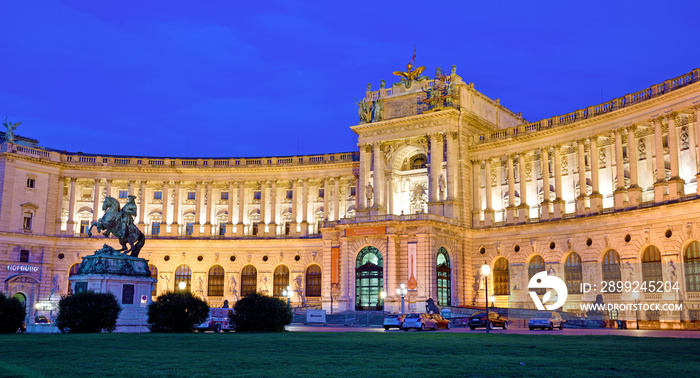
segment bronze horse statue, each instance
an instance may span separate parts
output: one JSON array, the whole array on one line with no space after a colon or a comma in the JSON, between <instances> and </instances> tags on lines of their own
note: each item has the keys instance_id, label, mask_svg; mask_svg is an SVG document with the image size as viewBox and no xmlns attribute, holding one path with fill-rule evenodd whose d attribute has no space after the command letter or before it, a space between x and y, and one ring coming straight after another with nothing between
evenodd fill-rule
<instances>
[{"instance_id":1,"label":"bronze horse statue","mask_svg":"<svg viewBox=\"0 0 700 378\"><path fill-rule=\"evenodd\" d=\"M92 236L92 228L96 227L97 231L107 237L111 234L117 237L122 247L118 252L129 253L132 257L137 257L141 249L145 243L145 236L134 223L133 219L136 214L137 207L134 200L136 196L130 195L126 204L120 210L120 204L114 197L107 196L103 202L102 209L106 214L96 222L92 222L87 235Z\"/></svg>"}]
</instances>

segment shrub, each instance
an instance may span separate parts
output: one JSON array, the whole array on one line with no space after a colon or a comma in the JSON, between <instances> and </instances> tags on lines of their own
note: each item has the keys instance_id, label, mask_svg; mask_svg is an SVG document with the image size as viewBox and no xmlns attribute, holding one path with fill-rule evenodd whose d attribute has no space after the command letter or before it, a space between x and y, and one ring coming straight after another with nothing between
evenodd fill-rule
<instances>
[{"instance_id":1,"label":"shrub","mask_svg":"<svg viewBox=\"0 0 700 378\"><path fill-rule=\"evenodd\" d=\"M193 332L195 326L207 320L209 316L209 307L206 302L189 292L168 292L159 296L156 301L150 304L148 308L148 322L151 332L167 332L178 333Z\"/></svg>"},{"instance_id":2,"label":"shrub","mask_svg":"<svg viewBox=\"0 0 700 378\"><path fill-rule=\"evenodd\" d=\"M0 292L0 333L15 333L21 326L26 314L25 306L17 299L12 297L7 297L4 293Z\"/></svg>"},{"instance_id":3,"label":"shrub","mask_svg":"<svg viewBox=\"0 0 700 378\"><path fill-rule=\"evenodd\" d=\"M292 319L292 312L286 301L276 298L254 293L248 295L237 302L234 307L234 311L230 316L230 320L235 326L236 332L246 332L250 331L259 332L279 332L284 331L284 327L290 324Z\"/></svg>"},{"instance_id":4,"label":"shrub","mask_svg":"<svg viewBox=\"0 0 700 378\"><path fill-rule=\"evenodd\" d=\"M116 323L122 309L113 293L99 293L91 291L84 291L70 296L64 297L59 301L59 313L56 319L56 325L61 332L78 333L89 333L112 332L116 329Z\"/></svg>"}]
</instances>

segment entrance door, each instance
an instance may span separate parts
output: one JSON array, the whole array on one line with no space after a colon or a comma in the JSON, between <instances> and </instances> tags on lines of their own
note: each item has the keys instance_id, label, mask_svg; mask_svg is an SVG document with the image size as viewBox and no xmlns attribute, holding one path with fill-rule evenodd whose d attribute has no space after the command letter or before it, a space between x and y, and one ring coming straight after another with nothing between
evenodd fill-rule
<instances>
[{"instance_id":1,"label":"entrance door","mask_svg":"<svg viewBox=\"0 0 700 378\"><path fill-rule=\"evenodd\" d=\"M381 254L377 248L369 246L362 249L358 255L356 262L356 311L365 311L370 310L379 311L383 310L383 300L380 294L383 290L383 260Z\"/></svg>"}]
</instances>

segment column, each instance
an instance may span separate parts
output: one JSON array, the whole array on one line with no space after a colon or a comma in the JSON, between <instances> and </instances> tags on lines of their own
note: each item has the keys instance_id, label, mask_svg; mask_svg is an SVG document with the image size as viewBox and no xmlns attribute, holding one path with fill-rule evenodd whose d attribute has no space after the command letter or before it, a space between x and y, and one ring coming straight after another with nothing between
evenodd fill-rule
<instances>
[{"instance_id":1,"label":"column","mask_svg":"<svg viewBox=\"0 0 700 378\"><path fill-rule=\"evenodd\" d=\"M360 168L358 180L358 190L356 190L356 209L361 210L367 208L372 205L367 203L366 192L367 185L369 184L369 174L371 152L370 154L368 150L369 146L368 144L359 145L360 149Z\"/></svg>"},{"instance_id":2,"label":"column","mask_svg":"<svg viewBox=\"0 0 700 378\"><path fill-rule=\"evenodd\" d=\"M654 185L654 201L657 203L663 202L667 187L667 183L665 177L665 166L664 162L663 139L661 124L662 117L652 121L654 125L655 154L656 178Z\"/></svg>"},{"instance_id":3,"label":"column","mask_svg":"<svg viewBox=\"0 0 700 378\"><path fill-rule=\"evenodd\" d=\"M206 216L204 226L204 230L205 236L211 236L215 234L211 221L212 219L212 213L214 200L213 195L213 182L208 180L205 184L206 192Z\"/></svg>"},{"instance_id":4,"label":"column","mask_svg":"<svg viewBox=\"0 0 700 378\"><path fill-rule=\"evenodd\" d=\"M329 202L329 197L331 194L329 188L330 187L328 178L324 178L323 181L323 188L324 192L323 203L323 214L322 216L324 221L328 220L329 208L328 210Z\"/></svg>"},{"instance_id":5,"label":"column","mask_svg":"<svg viewBox=\"0 0 700 378\"><path fill-rule=\"evenodd\" d=\"M638 148L635 134L636 126L634 125L628 127L628 154L629 160L630 182L628 190L628 196L629 206L638 206L642 198L642 189L639 185L638 178Z\"/></svg>"},{"instance_id":6,"label":"column","mask_svg":"<svg viewBox=\"0 0 700 378\"><path fill-rule=\"evenodd\" d=\"M268 209L268 198L267 189L268 181L262 181L260 187L261 193L260 204L260 222L258 230L258 236L266 235L266 225L267 225L266 221Z\"/></svg>"},{"instance_id":7,"label":"column","mask_svg":"<svg viewBox=\"0 0 700 378\"><path fill-rule=\"evenodd\" d=\"M428 212L434 214L443 215L442 208L442 204L437 203L441 201L439 190L439 178L442 171L443 155L443 135L440 133L430 133L430 155L429 178L429 195Z\"/></svg>"},{"instance_id":8,"label":"column","mask_svg":"<svg viewBox=\"0 0 700 378\"><path fill-rule=\"evenodd\" d=\"M386 186L384 175L384 161L380 147L380 143L376 142L373 146L373 184L374 188L372 209L374 210L373 214L385 214L386 210L385 197L385 184Z\"/></svg>"},{"instance_id":9,"label":"column","mask_svg":"<svg viewBox=\"0 0 700 378\"><path fill-rule=\"evenodd\" d=\"M302 196L302 213L301 234L302 237L308 236L308 179L303 179Z\"/></svg>"},{"instance_id":10,"label":"column","mask_svg":"<svg viewBox=\"0 0 700 378\"><path fill-rule=\"evenodd\" d=\"M173 222L171 226L170 236L178 236L180 233L180 229L179 225L180 219L180 209L179 211L180 203L180 181L174 181L173 206Z\"/></svg>"},{"instance_id":11,"label":"column","mask_svg":"<svg viewBox=\"0 0 700 378\"><path fill-rule=\"evenodd\" d=\"M614 129L615 149L616 168L617 184L614 193L614 205L615 209L623 209L626 198L623 155L622 142L622 135L620 129Z\"/></svg>"},{"instance_id":12,"label":"column","mask_svg":"<svg viewBox=\"0 0 700 378\"><path fill-rule=\"evenodd\" d=\"M694 108L695 116L695 121L694 125L695 131L695 141L698 146L698 149L695 155L696 157L696 180L697 186L696 193L700 196L700 128L698 123L700 122L700 104ZM695 148L695 145L690 147Z\"/></svg>"},{"instance_id":13,"label":"column","mask_svg":"<svg viewBox=\"0 0 700 378\"><path fill-rule=\"evenodd\" d=\"M75 223L74 219L75 205L75 193L76 177L70 177L69 205L69 212L66 231L66 234L71 235L71 236L75 234Z\"/></svg>"},{"instance_id":14,"label":"column","mask_svg":"<svg viewBox=\"0 0 700 378\"><path fill-rule=\"evenodd\" d=\"M590 137L590 162L591 170L592 192L590 196L590 211L593 213L600 213L602 210L602 195L599 191L599 152L597 146L597 136Z\"/></svg>"},{"instance_id":15,"label":"column","mask_svg":"<svg viewBox=\"0 0 700 378\"><path fill-rule=\"evenodd\" d=\"M452 131L445 134L445 139L447 147L446 184L446 198L444 202L444 216L455 219L459 218L460 208L460 204L457 200L458 194L458 162L459 152L457 146L456 140L458 136L457 132ZM479 160L479 167L481 163Z\"/></svg>"},{"instance_id":16,"label":"column","mask_svg":"<svg viewBox=\"0 0 700 378\"><path fill-rule=\"evenodd\" d=\"M513 224L514 222L516 209L515 202L514 172L514 161L513 163L514 155L510 153L507 157L507 169L508 191L509 200L508 205L506 211L506 224Z\"/></svg>"},{"instance_id":17,"label":"column","mask_svg":"<svg viewBox=\"0 0 700 378\"><path fill-rule=\"evenodd\" d=\"M270 205L270 210L269 208L270 216L270 222L268 226L268 235L273 236L277 235L276 212L277 214L277 188L276 184L277 184L276 180L272 180L271 184Z\"/></svg>"},{"instance_id":18,"label":"column","mask_svg":"<svg viewBox=\"0 0 700 378\"><path fill-rule=\"evenodd\" d=\"M479 160L472 161L473 175L473 193L472 216L472 227L478 227L481 223L481 200L480 196L481 184L481 161ZM448 158L449 156L449 149L448 151ZM449 189L449 183L448 186Z\"/></svg>"},{"instance_id":19,"label":"column","mask_svg":"<svg viewBox=\"0 0 700 378\"><path fill-rule=\"evenodd\" d=\"M585 205L587 194L586 165L585 164L585 139L577 139L578 155L578 162L579 184L579 195L576 199L576 205L577 215L582 215L586 213L586 207Z\"/></svg>"},{"instance_id":20,"label":"column","mask_svg":"<svg viewBox=\"0 0 700 378\"><path fill-rule=\"evenodd\" d=\"M675 121L677 114L676 112L672 112L667 116L669 133L668 134L668 141L671 170L671 177L668 183L668 187L669 199L673 200L684 194L684 181L679 174L679 153Z\"/></svg>"},{"instance_id":21,"label":"column","mask_svg":"<svg viewBox=\"0 0 700 378\"><path fill-rule=\"evenodd\" d=\"M553 210L552 219L560 219L564 210L565 202L563 199L562 189L561 164L561 145L554 145L554 165L555 187L555 194L556 196L553 202Z\"/></svg>"},{"instance_id":22,"label":"column","mask_svg":"<svg viewBox=\"0 0 700 378\"><path fill-rule=\"evenodd\" d=\"M92 221L95 222L97 221L99 217L100 207L100 179L96 179L94 180L93 199L93 214Z\"/></svg>"},{"instance_id":23,"label":"column","mask_svg":"<svg viewBox=\"0 0 700 378\"><path fill-rule=\"evenodd\" d=\"M106 195L107 197L111 197L112 196L112 192L111 188L113 179L107 179L106 182L106 187L105 185L106 191Z\"/></svg>"},{"instance_id":24,"label":"column","mask_svg":"<svg viewBox=\"0 0 700 378\"><path fill-rule=\"evenodd\" d=\"M540 206L540 220L548 220L550 217L550 211L551 197L550 188L549 155L549 145L541 149L541 171L543 187L543 200Z\"/></svg>"},{"instance_id":25,"label":"column","mask_svg":"<svg viewBox=\"0 0 700 378\"><path fill-rule=\"evenodd\" d=\"M169 191L169 187L170 181L164 181L163 184L162 196L161 223L160 227L162 227L160 231L161 235L168 235L168 219Z\"/></svg>"},{"instance_id":26,"label":"column","mask_svg":"<svg viewBox=\"0 0 700 378\"><path fill-rule=\"evenodd\" d=\"M202 211L202 181L196 181L195 198L195 216L192 236L196 237L200 236L200 231L201 223L200 223Z\"/></svg>"},{"instance_id":27,"label":"column","mask_svg":"<svg viewBox=\"0 0 700 378\"><path fill-rule=\"evenodd\" d=\"M145 225L144 218L147 211L147 206L146 185L145 187L146 181L141 179L140 184L140 199L138 215L139 215L139 222L138 227L141 231L145 233Z\"/></svg>"},{"instance_id":28,"label":"column","mask_svg":"<svg viewBox=\"0 0 700 378\"><path fill-rule=\"evenodd\" d=\"M225 232L224 236L229 237L233 236L233 220L234 198L234 182L229 180L228 185L228 189L227 212L227 219Z\"/></svg>"},{"instance_id":29,"label":"column","mask_svg":"<svg viewBox=\"0 0 700 378\"><path fill-rule=\"evenodd\" d=\"M484 211L484 227L490 227L494 219L494 212L492 199L493 193L493 189L491 183L491 165L492 159L485 159L485 189L486 207Z\"/></svg>"},{"instance_id":30,"label":"column","mask_svg":"<svg viewBox=\"0 0 700 378\"><path fill-rule=\"evenodd\" d=\"M290 228L290 235L297 235L297 223L298 217L297 219L298 196L297 192L298 188L298 180L294 179L291 183L292 187L291 212L291 221L289 226Z\"/></svg>"},{"instance_id":31,"label":"column","mask_svg":"<svg viewBox=\"0 0 700 378\"><path fill-rule=\"evenodd\" d=\"M526 153L519 153L519 162L520 198L521 202L518 208L518 222L523 223L527 221L529 217L529 206L527 203L527 190L526 167Z\"/></svg>"},{"instance_id":32,"label":"column","mask_svg":"<svg viewBox=\"0 0 700 378\"><path fill-rule=\"evenodd\" d=\"M333 220L337 222L340 218L340 196L341 196L339 183L340 185L340 177L336 177L335 179L334 177L333 206L334 215Z\"/></svg>"},{"instance_id":33,"label":"column","mask_svg":"<svg viewBox=\"0 0 700 378\"><path fill-rule=\"evenodd\" d=\"M128 180L128 195L134 195L134 184L133 180Z\"/></svg>"},{"instance_id":34,"label":"column","mask_svg":"<svg viewBox=\"0 0 700 378\"><path fill-rule=\"evenodd\" d=\"M245 199L245 181L238 181L238 220L236 232L236 236L240 237L244 235L244 221Z\"/></svg>"}]
</instances>

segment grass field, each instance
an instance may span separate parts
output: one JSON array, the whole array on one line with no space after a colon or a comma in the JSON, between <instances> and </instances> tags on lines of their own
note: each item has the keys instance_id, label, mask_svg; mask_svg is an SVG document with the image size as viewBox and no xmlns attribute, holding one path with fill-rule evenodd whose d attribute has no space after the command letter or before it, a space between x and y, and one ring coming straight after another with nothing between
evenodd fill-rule
<instances>
[{"instance_id":1,"label":"grass field","mask_svg":"<svg viewBox=\"0 0 700 378\"><path fill-rule=\"evenodd\" d=\"M573 336L398 332L382 333L318 333L289 332L272 334L123 334L39 335L24 334L0 335L0 377L47 376L69 376L76 377L99 376L159 377L170 376L194 377L209 376L419 376L423 377L442 376L658 376L691 377L700 375L700 341L693 339L646 338L609 336Z\"/></svg>"}]
</instances>

